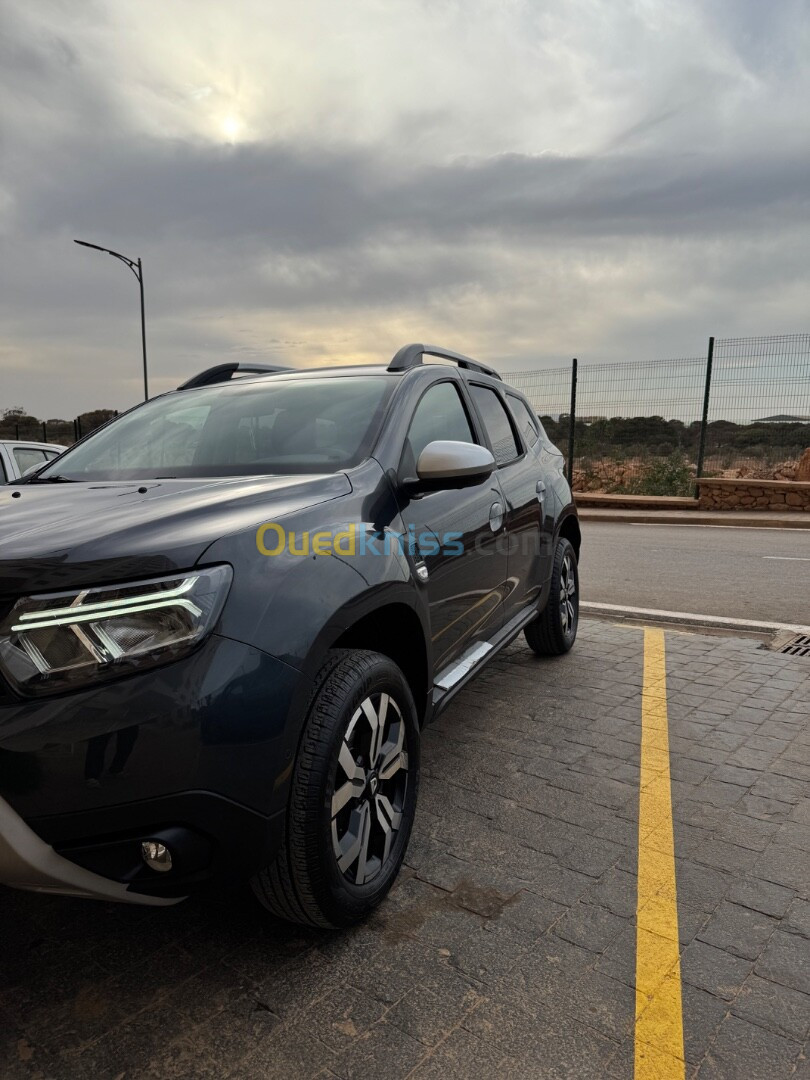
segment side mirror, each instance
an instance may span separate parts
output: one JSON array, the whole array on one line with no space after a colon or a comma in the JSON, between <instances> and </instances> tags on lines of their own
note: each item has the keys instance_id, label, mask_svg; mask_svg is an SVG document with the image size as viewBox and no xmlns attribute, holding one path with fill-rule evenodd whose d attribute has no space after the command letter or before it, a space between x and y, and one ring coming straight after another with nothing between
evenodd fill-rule
<instances>
[{"instance_id":1,"label":"side mirror","mask_svg":"<svg viewBox=\"0 0 810 1080\"><path fill-rule=\"evenodd\" d=\"M482 446L465 442L446 440L437 440L428 444L421 452L416 466L417 478L417 485L420 490L438 490L473 486L490 476L495 468L495 461L490 451Z\"/></svg>"}]
</instances>

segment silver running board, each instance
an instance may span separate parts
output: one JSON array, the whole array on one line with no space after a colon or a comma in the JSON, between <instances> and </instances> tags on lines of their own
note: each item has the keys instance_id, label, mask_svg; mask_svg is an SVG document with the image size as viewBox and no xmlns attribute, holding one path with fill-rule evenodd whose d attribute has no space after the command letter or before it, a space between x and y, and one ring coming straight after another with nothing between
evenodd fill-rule
<instances>
[{"instance_id":1,"label":"silver running board","mask_svg":"<svg viewBox=\"0 0 810 1080\"><path fill-rule=\"evenodd\" d=\"M449 690L466 676L493 648L492 644L488 642L480 642L471 647L463 656L450 667L440 673L434 682L435 687L444 690Z\"/></svg>"}]
</instances>

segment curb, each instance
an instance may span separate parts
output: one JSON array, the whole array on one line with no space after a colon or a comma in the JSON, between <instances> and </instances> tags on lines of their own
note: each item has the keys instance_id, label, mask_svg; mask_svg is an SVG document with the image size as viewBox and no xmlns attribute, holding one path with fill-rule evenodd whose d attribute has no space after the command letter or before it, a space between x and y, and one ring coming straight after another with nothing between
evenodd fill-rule
<instances>
[{"instance_id":1,"label":"curb","mask_svg":"<svg viewBox=\"0 0 810 1080\"><path fill-rule=\"evenodd\" d=\"M589 615L641 621L647 621L706 629L741 631L748 633L768 634L781 633L810 635L810 626L730 618L691 613L632 607L628 606L581 601L580 608L584 614Z\"/></svg>"},{"instance_id":2,"label":"curb","mask_svg":"<svg viewBox=\"0 0 810 1080\"><path fill-rule=\"evenodd\" d=\"M810 514L796 514L795 518L783 518L775 519L764 516L747 516L743 518L731 518L725 514L708 514L691 511L664 517L662 513L605 510L601 511L585 508L578 511L580 521L635 524L678 525L709 525L721 527L792 529L810 529Z\"/></svg>"}]
</instances>

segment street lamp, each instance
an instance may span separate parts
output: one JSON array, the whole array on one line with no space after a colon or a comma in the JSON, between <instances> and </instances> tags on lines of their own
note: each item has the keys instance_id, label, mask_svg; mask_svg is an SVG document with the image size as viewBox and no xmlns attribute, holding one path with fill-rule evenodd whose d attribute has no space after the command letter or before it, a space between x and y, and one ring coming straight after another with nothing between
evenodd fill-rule
<instances>
[{"instance_id":1,"label":"street lamp","mask_svg":"<svg viewBox=\"0 0 810 1080\"><path fill-rule=\"evenodd\" d=\"M144 399L149 401L147 365L144 295L142 263L140 258L134 261L119 253L92 243L79 240L73 240L76 244L106 253L118 259L128 266L138 280L140 291L140 304L141 320L143 367L144 389Z\"/></svg>"}]
</instances>

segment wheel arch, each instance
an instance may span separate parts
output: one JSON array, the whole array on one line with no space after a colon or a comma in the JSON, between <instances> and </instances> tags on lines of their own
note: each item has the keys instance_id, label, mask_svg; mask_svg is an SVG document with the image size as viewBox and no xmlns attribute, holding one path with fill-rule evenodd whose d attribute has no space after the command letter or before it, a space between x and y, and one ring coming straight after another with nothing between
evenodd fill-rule
<instances>
[{"instance_id":1,"label":"wheel arch","mask_svg":"<svg viewBox=\"0 0 810 1080\"><path fill-rule=\"evenodd\" d=\"M570 512L564 516L559 525L557 531L558 538L562 537L568 540L573 546L578 563L580 559L581 539L581 531L578 518L575 512Z\"/></svg>"},{"instance_id":2,"label":"wheel arch","mask_svg":"<svg viewBox=\"0 0 810 1080\"><path fill-rule=\"evenodd\" d=\"M369 649L389 657L402 671L411 689L417 709L420 724L424 723L427 707L429 686L428 653L421 620L413 607L401 602L388 602L366 613L345 630L332 644L332 648Z\"/></svg>"}]
</instances>

